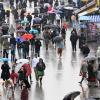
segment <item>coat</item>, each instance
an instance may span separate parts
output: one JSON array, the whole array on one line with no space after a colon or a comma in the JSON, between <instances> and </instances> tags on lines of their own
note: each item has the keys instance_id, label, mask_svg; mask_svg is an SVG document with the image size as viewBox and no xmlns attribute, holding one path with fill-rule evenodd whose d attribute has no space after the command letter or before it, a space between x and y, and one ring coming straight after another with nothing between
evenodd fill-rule
<instances>
[{"instance_id":1,"label":"coat","mask_svg":"<svg viewBox=\"0 0 100 100\"><path fill-rule=\"evenodd\" d=\"M28 90L25 86L21 92L21 100L28 100Z\"/></svg>"},{"instance_id":2,"label":"coat","mask_svg":"<svg viewBox=\"0 0 100 100\"><path fill-rule=\"evenodd\" d=\"M36 42L35 40L35 51L40 51L41 43L38 39Z\"/></svg>"},{"instance_id":3,"label":"coat","mask_svg":"<svg viewBox=\"0 0 100 100\"><path fill-rule=\"evenodd\" d=\"M16 73L12 73L11 72L10 77L12 80L14 84L16 84L18 76L18 74Z\"/></svg>"},{"instance_id":4,"label":"coat","mask_svg":"<svg viewBox=\"0 0 100 100\"><path fill-rule=\"evenodd\" d=\"M10 78L10 71L9 70L10 68L8 64L3 64L1 67L2 73L1 74L1 78L4 80L6 80Z\"/></svg>"},{"instance_id":5,"label":"coat","mask_svg":"<svg viewBox=\"0 0 100 100\"><path fill-rule=\"evenodd\" d=\"M23 69L26 70L26 76L30 76L32 72L32 70L30 64L25 64L21 67L25 68Z\"/></svg>"},{"instance_id":6,"label":"coat","mask_svg":"<svg viewBox=\"0 0 100 100\"><path fill-rule=\"evenodd\" d=\"M44 71L46 67L44 62L43 61L41 65L40 65L39 61L36 66L36 71L38 76L44 76Z\"/></svg>"},{"instance_id":7,"label":"coat","mask_svg":"<svg viewBox=\"0 0 100 100\"><path fill-rule=\"evenodd\" d=\"M70 40L72 44L76 44L77 40L78 40L78 36L77 35L71 34L70 39Z\"/></svg>"}]
</instances>

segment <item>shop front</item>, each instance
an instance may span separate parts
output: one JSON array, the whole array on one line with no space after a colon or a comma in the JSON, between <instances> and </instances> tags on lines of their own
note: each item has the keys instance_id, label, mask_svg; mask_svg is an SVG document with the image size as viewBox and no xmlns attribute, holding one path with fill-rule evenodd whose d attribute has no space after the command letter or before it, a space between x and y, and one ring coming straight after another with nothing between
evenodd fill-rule
<instances>
[{"instance_id":1,"label":"shop front","mask_svg":"<svg viewBox=\"0 0 100 100\"><path fill-rule=\"evenodd\" d=\"M80 25L80 31L84 33L86 37L88 43L89 42L98 41L99 40L100 42L100 38L98 40L98 37L100 37L100 25L99 26L100 22L100 3L97 2L100 1L100 0L93 0L78 10L74 12L78 15L79 25L80 23L79 27Z\"/></svg>"},{"instance_id":2,"label":"shop front","mask_svg":"<svg viewBox=\"0 0 100 100\"><path fill-rule=\"evenodd\" d=\"M100 37L99 39L100 35L100 15L91 15L89 16L83 16L79 17L80 25L80 29L85 35L88 43L89 42L100 41Z\"/></svg>"}]
</instances>

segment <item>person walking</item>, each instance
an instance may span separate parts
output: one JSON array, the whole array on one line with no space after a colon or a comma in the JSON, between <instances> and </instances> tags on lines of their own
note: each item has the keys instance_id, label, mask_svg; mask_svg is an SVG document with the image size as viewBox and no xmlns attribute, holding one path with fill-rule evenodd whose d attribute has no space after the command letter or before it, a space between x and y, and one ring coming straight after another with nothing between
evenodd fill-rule
<instances>
[{"instance_id":1,"label":"person walking","mask_svg":"<svg viewBox=\"0 0 100 100\"><path fill-rule=\"evenodd\" d=\"M11 49L12 47L15 51L16 47L16 37L15 39L14 34L11 34L10 43Z\"/></svg>"},{"instance_id":2,"label":"person walking","mask_svg":"<svg viewBox=\"0 0 100 100\"><path fill-rule=\"evenodd\" d=\"M15 48L13 46L11 49L11 61L14 62L15 60Z\"/></svg>"},{"instance_id":3,"label":"person walking","mask_svg":"<svg viewBox=\"0 0 100 100\"><path fill-rule=\"evenodd\" d=\"M41 42L38 38L36 41L35 39L35 54L39 55L37 56L40 57L40 52Z\"/></svg>"},{"instance_id":4,"label":"person walking","mask_svg":"<svg viewBox=\"0 0 100 100\"><path fill-rule=\"evenodd\" d=\"M29 12L28 15L26 17L30 24L31 26L32 16Z\"/></svg>"},{"instance_id":5,"label":"person walking","mask_svg":"<svg viewBox=\"0 0 100 100\"><path fill-rule=\"evenodd\" d=\"M40 57L39 61L36 66L36 72L38 80L39 80L41 85L42 85L42 80L44 75L44 71L46 67L44 62L43 61L42 57L41 59Z\"/></svg>"},{"instance_id":6,"label":"person walking","mask_svg":"<svg viewBox=\"0 0 100 100\"><path fill-rule=\"evenodd\" d=\"M82 46L86 43L86 38L82 32L81 35L79 37L79 47L81 50Z\"/></svg>"},{"instance_id":7,"label":"person walking","mask_svg":"<svg viewBox=\"0 0 100 100\"><path fill-rule=\"evenodd\" d=\"M28 89L26 85L24 83L21 93L21 100L28 100L29 93L28 95Z\"/></svg>"},{"instance_id":8,"label":"person walking","mask_svg":"<svg viewBox=\"0 0 100 100\"><path fill-rule=\"evenodd\" d=\"M29 57L29 46L30 44L28 40L24 41L22 45L23 51L23 58L25 58L25 60L28 55Z\"/></svg>"},{"instance_id":9,"label":"person walking","mask_svg":"<svg viewBox=\"0 0 100 100\"><path fill-rule=\"evenodd\" d=\"M47 51L48 49L48 47L51 36L50 34L51 34L49 30L50 29L45 29L43 32L43 36L46 48Z\"/></svg>"},{"instance_id":10,"label":"person walking","mask_svg":"<svg viewBox=\"0 0 100 100\"><path fill-rule=\"evenodd\" d=\"M38 78L36 72L36 66L39 61L39 58L36 53L35 56L32 60L32 67L34 70L36 81L38 81Z\"/></svg>"},{"instance_id":11,"label":"person walking","mask_svg":"<svg viewBox=\"0 0 100 100\"><path fill-rule=\"evenodd\" d=\"M82 78L80 82L78 83L82 84L83 80L86 78L87 78L88 66L87 62L85 61L87 60L83 60L81 66L80 72L80 76L82 76Z\"/></svg>"},{"instance_id":12,"label":"person walking","mask_svg":"<svg viewBox=\"0 0 100 100\"><path fill-rule=\"evenodd\" d=\"M73 29L71 33L70 39L72 47L73 52L76 51L76 46L78 38L77 34L76 29Z\"/></svg>"},{"instance_id":13,"label":"person walking","mask_svg":"<svg viewBox=\"0 0 100 100\"><path fill-rule=\"evenodd\" d=\"M18 77L18 75L13 69L10 75L11 80L12 79L14 85L14 89L15 89Z\"/></svg>"},{"instance_id":14,"label":"person walking","mask_svg":"<svg viewBox=\"0 0 100 100\"><path fill-rule=\"evenodd\" d=\"M10 70L9 72L10 68L7 61L5 61L4 64L2 64L1 68L2 72L1 73L1 77L4 81L9 79L10 77Z\"/></svg>"},{"instance_id":15,"label":"person walking","mask_svg":"<svg viewBox=\"0 0 100 100\"><path fill-rule=\"evenodd\" d=\"M9 50L10 43L9 43L7 38L6 37L3 41L3 56L4 58L8 58Z\"/></svg>"},{"instance_id":16,"label":"person walking","mask_svg":"<svg viewBox=\"0 0 100 100\"><path fill-rule=\"evenodd\" d=\"M59 42L56 42L57 52L59 56L59 58L61 58L63 49L64 49L64 40L63 40Z\"/></svg>"}]
</instances>

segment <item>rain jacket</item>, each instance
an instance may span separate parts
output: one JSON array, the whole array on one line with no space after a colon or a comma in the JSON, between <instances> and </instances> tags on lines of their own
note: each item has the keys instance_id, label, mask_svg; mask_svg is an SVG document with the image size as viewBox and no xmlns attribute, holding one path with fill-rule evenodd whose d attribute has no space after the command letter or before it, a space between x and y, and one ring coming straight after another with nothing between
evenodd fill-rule
<instances>
[{"instance_id":1,"label":"rain jacket","mask_svg":"<svg viewBox=\"0 0 100 100\"><path fill-rule=\"evenodd\" d=\"M31 74L32 72L30 64L25 64L21 67L25 68L23 69L26 70L26 76L32 75Z\"/></svg>"}]
</instances>

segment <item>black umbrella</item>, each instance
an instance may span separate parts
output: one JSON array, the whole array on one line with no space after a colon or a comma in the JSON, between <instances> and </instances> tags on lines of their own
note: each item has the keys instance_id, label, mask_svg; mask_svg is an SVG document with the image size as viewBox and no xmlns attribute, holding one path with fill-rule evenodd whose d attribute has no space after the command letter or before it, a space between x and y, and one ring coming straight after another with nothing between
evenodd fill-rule
<instances>
[{"instance_id":1,"label":"black umbrella","mask_svg":"<svg viewBox=\"0 0 100 100\"><path fill-rule=\"evenodd\" d=\"M72 92L67 95L62 99L64 100L74 100L79 94L80 96L80 91L75 91L73 92Z\"/></svg>"},{"instance_id":2,"label":"black umbrella","mask_svg":"<svg viewBox=\"0 0 100 100\"><path fill-rule=\"evenodd\" d=\"M52 24L48 24L43 27L44 28L59 28L55 25Z\"/></svg>"},{"instance_id":3,"label":"black umbrella","mask_svg":"<svg viewBox=\"0 0 100 100\"><path fill-rule=\"evenodd\" d=\"M64 38L60 36L56 36L53 40L55 42L61 42L63 39Z\"/></svg>"},{"instance_id":4,"label":"black umbrella","mask_svg":"<svg viewBox=\"0 0 100 100\"><path fill-rule=\"evenodd\" d=\"M50 28L50 25L46 25L42 27L45 28L43 29Z\"/></svg>"},{"instance_id":5,"label":"black umbrella","mask_svg":"<svg viewBox=\"0 0 100 100\"><path fill-rule=\"evenodd\" d=\"M9 28L9 26L7 25L2 25L2 29L4 30L8 30Z\"/></svg>"}]
</instances>

